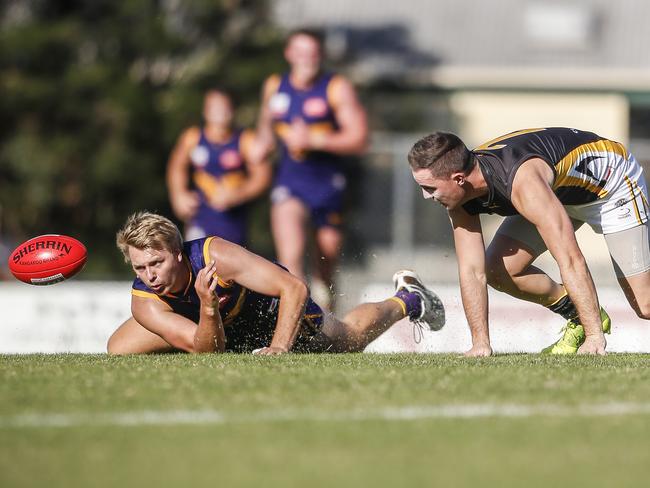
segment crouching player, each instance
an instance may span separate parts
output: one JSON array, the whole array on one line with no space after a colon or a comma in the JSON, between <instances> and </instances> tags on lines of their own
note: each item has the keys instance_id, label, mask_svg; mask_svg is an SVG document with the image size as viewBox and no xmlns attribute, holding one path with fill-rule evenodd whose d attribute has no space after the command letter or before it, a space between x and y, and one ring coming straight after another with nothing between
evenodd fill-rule
<instances>
[{"instance_id":1,"label":"crouching player","mask_svg":"<svg viewBox=\"0 0 650 488\"><path fill-rule=\"evenodd\" d=\"M444 325L445 315L441 301L434 293L424 287L415 273L407 270L397 272L394 277L397 293L383 302L360 304L341 320L323 312L310 298L308 289L304 282L281 267L226 240L213 236L183 243L179 230L169 219L152 213L140 212L129 217L124 226L117 234L117 245L137 275L132 290L132 316L115 331L108 343L108 353L114 354L151 353L172 351L203 352L254 352L267 355L295 352L347 352L360 351L397 321L407 316L417 326L438 330Z\"/></svg>"}]
</instances>

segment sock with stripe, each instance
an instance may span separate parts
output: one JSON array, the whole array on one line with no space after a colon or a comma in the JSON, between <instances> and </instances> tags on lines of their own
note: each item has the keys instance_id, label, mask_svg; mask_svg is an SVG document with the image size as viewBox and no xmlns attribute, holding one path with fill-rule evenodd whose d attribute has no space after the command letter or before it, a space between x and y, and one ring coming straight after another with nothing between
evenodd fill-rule
<instances>
[{"instance_id":1,"label":"sock with stripe","mask_svg":"<svg viewBox=\"0 0 650 488\"><path fill-rule=\"evenodd\" d=\"M410 319L415 319L419 318L422 312L422 300L420 296L416 293L410 292L403 288L398 290L394 296L396 298L402 301L405 305L407 314Z\"/></svg>"},{"instance_id":2,"label":"sock with stripe","mask_svg":"<svg viewBox=\"0 0 650 488\"><path fill-rule=\"evenodd\" d=\"M567 293L565 295L555 302L547 307L551 311L560 315L567 320L574 319L578 317L578 313L576 308L574 304Z\"/></svg>"}]
</instances>

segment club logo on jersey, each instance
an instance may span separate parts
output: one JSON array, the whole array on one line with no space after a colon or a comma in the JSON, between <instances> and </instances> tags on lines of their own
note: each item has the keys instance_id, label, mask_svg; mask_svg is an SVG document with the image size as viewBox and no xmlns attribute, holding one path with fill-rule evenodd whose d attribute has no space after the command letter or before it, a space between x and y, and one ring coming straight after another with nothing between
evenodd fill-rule
<instances>
[{"instance_id":1,"label":"club logo on jersey","mask_svg":"<svg viewBox=\"0 0 650 488\"><path fill-rule=\"evenodd\" d=\"M619 207L617 210L618 215L618 219L625 219L631 216L631 209L628 207Z\"/></svg>"},{"instance_id":2,"label":"club logo on jersey","mask_svg":"<svg viewBox=\"0 0 650 488\"><path fill-rule=\"evenodd\" d=\"M235 149L229 149L222 152L219 158L220 165L225 169L234 169L240 167L242 164L242 159L240 155Z\"/></svg>"},{"instance_id":3,"label":"club logo on jersey","mask_svg":"<svg viewBox=\"0 0 650 488\"><path fill-rule=\"evenodd\" d=\"M202 168L206 166L209 160L209 151L206 147L198 145L194 148L190 154L190 158L194 166Z\"/></svg>"},{"instance_id":4,"label":"club logo on jersey","mask_svg":"<svg viewBox=\"0 0 650 488\"><path fill-rule=\"evenodd\" d=\"M335 173L332 177L332 178L331 182L333 187L338 190L343 190L346 186L347 182L345 177L343 174L339 173Z\"/></svg>"},{"instance_id":5,"label":"club logo on jersey","mask_svg":"<svg viewBox=\"0 0 650 488\"><path fill-rule=\"evenodd\" d=\"M303 104L303 111L306 116L315 118L322 117L326 115L328 110L328 106L326 100L320 97L313 97L307 99Z\"/></svg>"},{"instance_id":6,"label":"club logo on jersey","mask_svg":"<svg viewBox=\"0 0 650 488\"><path fill-rule=\"evenodd\" d=\"M289 109L290 103L290 98L289 94L285 93L275 93L270 99L269 103L269 107L271 111L273 116L280 117L286 114Z\"/></svg>"}]
</instances>

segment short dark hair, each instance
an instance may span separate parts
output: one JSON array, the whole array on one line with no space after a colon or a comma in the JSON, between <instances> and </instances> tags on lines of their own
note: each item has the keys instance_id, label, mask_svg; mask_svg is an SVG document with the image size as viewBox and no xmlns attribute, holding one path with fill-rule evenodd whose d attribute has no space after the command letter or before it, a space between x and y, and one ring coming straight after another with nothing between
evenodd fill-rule
<instances>
[{"instance_id":1,"label":"short dark hair","mask_svg":"<svg viewBox=\"0 0 650 488\"><path fill-rule=\"evenodd\" d=\"M318 45L322 52L324 41L324 36L321 30L314 28L306 27L302 27L290 31L286 37L285 46L288 45L292 38L297 36L302 35L312 38Z\"/></svg>"},{"instance_id":2,"label":"short dark hair","mask_svg":"<svg viewBox=\"0 0 650 488\"><path fill-rule=\"evenodd\" d=\"M449 176L453 173L461 171L467 174L471 171L475 163L471 152L459 137L451 133L440 132L436 132L422 138L415 143L409 152L408 157L409 164L413 170L426 168L430 170L435 177L444 177Z\"/></svg>"}]
</instances>

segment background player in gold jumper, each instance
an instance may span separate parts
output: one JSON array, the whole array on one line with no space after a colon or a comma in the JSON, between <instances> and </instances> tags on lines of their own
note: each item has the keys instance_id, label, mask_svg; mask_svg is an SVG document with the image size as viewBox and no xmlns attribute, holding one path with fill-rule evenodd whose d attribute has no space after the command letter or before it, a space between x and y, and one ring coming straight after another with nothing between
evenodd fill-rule
<instances>
[{"instance_id":1,"label":"background player in gold jumper","mask_svg":"<svg viewBox=\"0 0 650 488\"><path fill-rule=\"evenodd\" d=\"M305 278L303 262L307 239L307 227L310 223L315 231L315 240L318 250L317 266L314 275L331 290L333 285L333 272L340 255L342 240L342 204L346 184L344 156L363 154L366 148L368 131L365 111L359 102L354 88L348 80L339 74L324 71L322 65L322 43L317 33L306 30L296 30L288 36L284 54L290 70L283 75L273 74L264 83L258 127L258 138L263 143L260 147L268 151L278 137L279 157L272 193L271 224L278 260L300 278ZM314 291L317 282L311 280Z\"/></svg>"}]
</instances>

